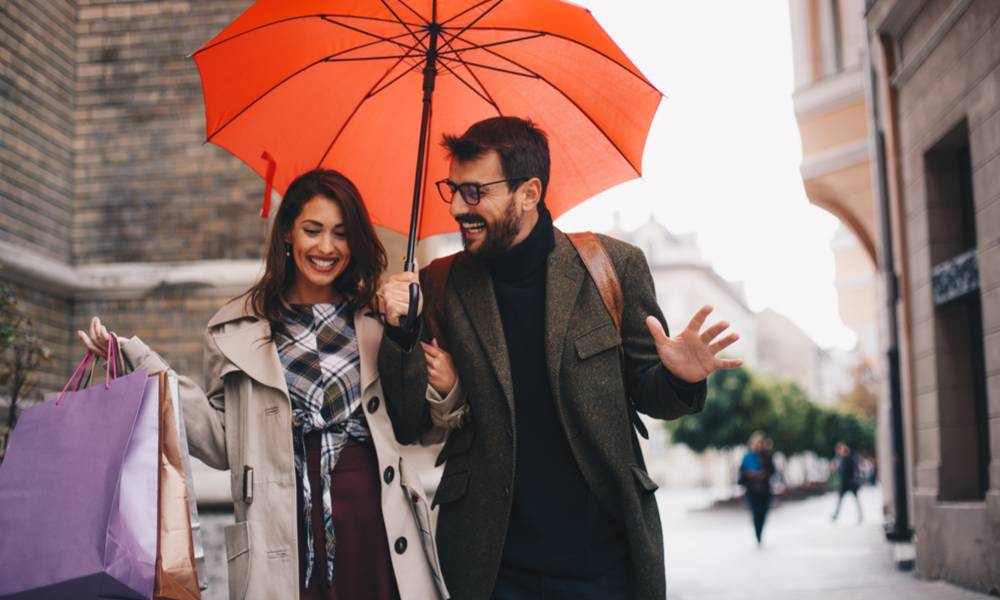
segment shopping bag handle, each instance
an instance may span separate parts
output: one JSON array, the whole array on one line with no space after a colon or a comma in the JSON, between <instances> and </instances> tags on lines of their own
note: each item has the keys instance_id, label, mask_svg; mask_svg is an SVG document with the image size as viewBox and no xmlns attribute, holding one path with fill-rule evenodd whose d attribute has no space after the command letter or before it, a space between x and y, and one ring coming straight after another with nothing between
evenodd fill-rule
<instances>
[{"instance_id":1,"label":"shopping bag handle","mask_svg":"<svg viewBox=\"0 0 1000 600\"><path fill-rule=\"evenodd\" d=\"M77 382L73 389L74 393L78 389L80 380L85 372L85 368L92 356L92 353L88 351L73 373L56 399L55 404L57 407L72 383Z\"/></svg>"},{"instance_id":2,"label":"shopping bag handle","mask_svg":"<svg viewBox=\"0 0 1000 600\"><path fill-rule=\"evenodd\" d=\"M112 334L108 336L107 349L105 390L110 389L110 380L118 378L118 361L120 357L120 347L116 336ZM88 351L71 376L57 398L55 404L59 404L71 385L73 385L73 392L77 392L81 384L86 373L86 367L93 356L94 358L94 365L92 365L90 380L93 376L93 366L96 366L97 360L92 353Z\"/></svg>"}]
</instances>

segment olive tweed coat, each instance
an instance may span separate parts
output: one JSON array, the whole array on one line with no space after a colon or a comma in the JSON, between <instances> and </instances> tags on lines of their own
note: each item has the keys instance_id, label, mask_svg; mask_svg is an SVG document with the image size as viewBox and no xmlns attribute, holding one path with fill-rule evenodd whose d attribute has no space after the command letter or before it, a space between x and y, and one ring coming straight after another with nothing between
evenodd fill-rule
<instances>
[{"instance_id":1,"label":"olive tweed coat","mask_svg":"<svg viewBox=\"0 0 1000 600\"><path fill-rule=\"evenodd\" d=\"M557 412L583 476L597 498L624 521L630 554L632 596L641 600L665 598L665 574L661 523L654 495L657 486L648 475L631 428L629 401L641 412L659 419L672 419L702 410L705 398L705 383L686 384L665 371L644 320L651 314L663 322L646 258L637 247L600 235L622 283L624 310L620 337L596 287L567 236L556 229L556 244L547 261L544 338L549 379ZM434 291L444 289L440 327L467 393L471 421L461 429L452 431L438 461L448 461L434 501L440 508L436 533L442 570L452 597L459 600L489 599L497 578L510 513L515 461L514 401L508 354L489 269L480 261L465 252L455 255L445 288L431 280L445 275L440 263L427 266L421 274L426 306L440 301ZM427 371L420 344L408 351L384 334L379 356L379 369L389 413L400 442L415 441L430 424L425 394ZM622 343L625 356L624 379L617 347Z\"/></svg>"}]
</instances>

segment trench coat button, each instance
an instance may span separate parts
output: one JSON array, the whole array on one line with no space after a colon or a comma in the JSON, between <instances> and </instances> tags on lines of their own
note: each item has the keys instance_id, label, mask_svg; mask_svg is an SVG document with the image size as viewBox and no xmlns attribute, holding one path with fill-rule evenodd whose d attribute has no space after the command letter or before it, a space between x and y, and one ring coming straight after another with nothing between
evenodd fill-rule
<instances>
[{"instance_id":1,"label":"trench coat button","mask_svg":"<svg viewBox=\"0 0 1000 600\"><path fill-rule=\"evenodd\" d=\"M384 471L383 478L386 484L393 482L395 472L393 467L389 465Z\"/></svg>"},{"instance_id":2,"label":"trench coat button","mask_svg":"<svg viewBox=\"0 0 1000 600\"><path fill-rule=\"evenodd\" d=\"M514 439L514 435L512 430L508 429L505 433L506 433L506 437L510 440L512 440Z\"/></svg>"},{"instance_id":3,"label":"trench coat button","mask_svg":"<svg viewBox=\"0 0 1000 600\"><path fill-rule=\"evenodd\" d=\"M369 413L373 413L377 411L378 407L379 407L380 401L379 397L373 396L369 401L367 406Z\"/></svg>"},{"instance_id":4,"label":"trench coat button","mask_svg":"<svg viewBox=\"0 0 1000 600\"><path fill-rule=\"evenodd\" d=\"M400 537L395 541L394 548L397 554L402 554L406 551L407 547L407 541L405 537Z\"/></svg>"},{"instance_id":5,"label":"trench coat button","mask_svg":"<svg viewBox=\"0 0 1000 600\"><path fill-rule=\"evenodd\" d=\"M508 497L510 494L510 488L508 487L504 487L502 491L503 498L504 497Z\"/></svg>"}]
</instances>

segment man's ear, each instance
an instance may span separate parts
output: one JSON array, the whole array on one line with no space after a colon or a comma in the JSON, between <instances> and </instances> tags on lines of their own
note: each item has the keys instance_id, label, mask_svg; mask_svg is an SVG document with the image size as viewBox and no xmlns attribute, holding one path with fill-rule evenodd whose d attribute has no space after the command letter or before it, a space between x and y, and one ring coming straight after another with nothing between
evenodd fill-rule
<instances>
[{"instance_id":1,"label":"man's ear","mask_svg":"<svg viewBox=\"0 0 1000 600\"><path fill-rule=\"evenodd\" d=\"M522 184L519 190L519 199L520 207L525 213L535 209L541 199L542 185L541 181L538 177L533 177Z\"/></svg>"}]
</instances>

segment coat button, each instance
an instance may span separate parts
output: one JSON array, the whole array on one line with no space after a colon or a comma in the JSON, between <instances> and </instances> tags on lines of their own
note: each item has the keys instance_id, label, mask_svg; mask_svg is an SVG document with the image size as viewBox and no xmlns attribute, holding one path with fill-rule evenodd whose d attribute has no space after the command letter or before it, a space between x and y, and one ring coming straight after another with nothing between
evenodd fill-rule
<instances>
[{"instance_id":1,"label":"coat button","mask_svg":"<svg viewBox=\"0 0 1000 600\"><path fill-rule=\"evenodd\" d=\"M407 547L407 541L405 537L400 537L395 541L394 548L397 554L402 554L406 551Z\"/></svg>"},{"instance_id":2,"label":"coat button","mask_svg":"<svg viewBox=\"0 0 1000 600\"><path fill-rule=\"evenodd\" d=\"M512 430L508 429L505 433L507 438L512 441L514 439L514 435Z\"/></svg>"},{"instance_id":3,"label":"coat button","mask_svg":"<svg viewBox=\"0 0 1000 600\"><path fill-rule=\"evenodd\" d=\"M510 488L508 487L504 487L502 491L503 498L504 497L508 497L510 494Z\"/></svg>"},{"instance_id":4,"label":"coat button","mask_svg":"<svg viewBox=\"0 0 1000 600\"><path fill-rule=\"evenodd\" d=\"M377 411L378 407L379 407L380 401L379 397L375 396L370 399L367 406L369 413L373 413Z\"/></svg>"},{"instance_id":5,"label":"coat button","mask_svg":"<svg viewBox=\"0 0 1000 600\"><path fill-rule=\"evenodd\" d=\"M393 467L389 465L384 471L383 479L387 485L393 481L395 472Z\"/></svg>"}]
</instances>

